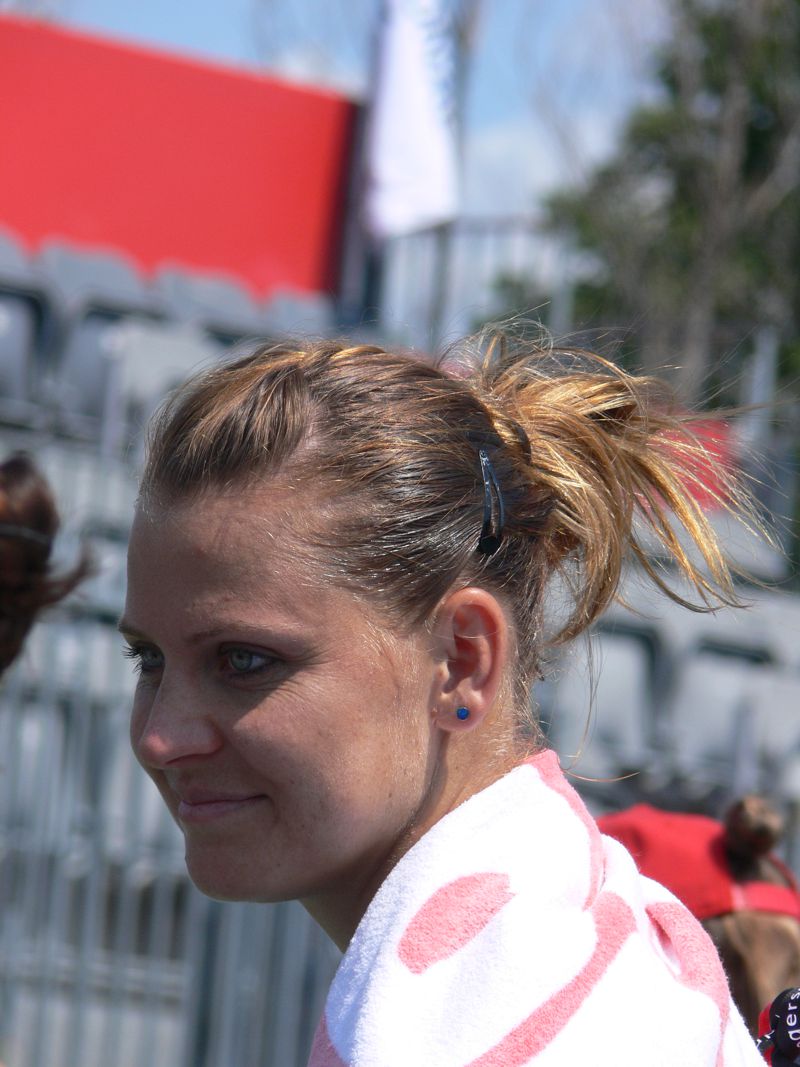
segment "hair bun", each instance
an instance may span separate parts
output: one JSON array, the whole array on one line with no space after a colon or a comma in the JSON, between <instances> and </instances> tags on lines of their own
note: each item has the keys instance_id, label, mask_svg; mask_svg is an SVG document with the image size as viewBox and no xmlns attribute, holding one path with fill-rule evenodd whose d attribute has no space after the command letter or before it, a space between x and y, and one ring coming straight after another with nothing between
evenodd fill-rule
<instances>
[{"instance_id":1,"label":"hair bun","mask_svg":"<svg viewBox=\"0 0 800 1067\"><path fill-rule=\"evenodd\" d=\"M784 817L767 798L758 795L750 794L743 797L728 809L724 820L727 847L741 856L756 857L764 855L772 851L783 835L785 827Z\"/></svg>"}]
</instances>

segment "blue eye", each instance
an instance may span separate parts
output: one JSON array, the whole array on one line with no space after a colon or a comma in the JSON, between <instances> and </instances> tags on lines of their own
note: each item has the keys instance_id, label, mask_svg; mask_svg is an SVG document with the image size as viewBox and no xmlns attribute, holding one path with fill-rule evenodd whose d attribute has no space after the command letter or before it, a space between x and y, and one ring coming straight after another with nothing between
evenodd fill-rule
<instances>
[{"instance_id":1,"label":"blue eye","mask_svg":"<svg viewBox=\"0 0 800 1067\"><path fill-rule=\"evenodd\" d=\"M160 651L152 646L144 645L127 646L122 653L128 658L134 660L135 669L141 673L150 673L161 670L163 666L163 657Z\"/></svg>"},{"instance_id":2,"label":"blue eye","mask_svg":"<svg viewBox=\"0 0 800 1067\"><path fill-rule=\"evenodd\" d=\"M235 648L227 650L224 654L230 668L237 674L247 674L254 673L264 668L270 661L270 657L244 648Z\"/></svg>"}]
</instances>

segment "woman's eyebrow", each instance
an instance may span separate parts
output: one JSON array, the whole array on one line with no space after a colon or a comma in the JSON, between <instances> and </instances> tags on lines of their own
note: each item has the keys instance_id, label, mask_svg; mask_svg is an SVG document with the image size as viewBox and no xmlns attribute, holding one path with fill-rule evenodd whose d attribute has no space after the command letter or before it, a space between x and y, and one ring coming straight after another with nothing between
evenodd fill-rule
<instances>
[{"instance_id":1,"label":"woman's eyebrow","mask_svg":"<svg viewBox=\"0 0 800 1067\"><path fill-rule=\"evenodd\" d=\"M123 637L133 639L144 641L149 641L151 640L145 632L139 629L132 623L123 616L117 623L117 629Z\"/></svg>"},{"instance_id":2,"label":"woman's eyebrow","mask_svg":"<svg viewBox=\"0 0 800 1067\"><path fill-rule=\"evenodd\" d=\"M124 617L117 622L117 630L124 635L143 639L147 636ZM224 627L215 626L192 634L188 640L192 643L196 643L206 639L215 637L224 632Z\"/></svg>"},{"instance_id":3,"label":"woman's eyebrow","mask_svg":"<svg viewBox=\"0 0 800 1067\"><path fill-rule=\"evenodd\" d=\"M222 635L236 629L249 630L258 629L263 632L269 631L269 635L274 638L278 632L292 636L287 633L286 627L271 627L267 628L262 625L255 627L253 623L243 620L231 620L219 625L196 631L187 637L187 643L196 644ZM138 629L123 616L117 624L117 630L125 636L146 640L148 635Z\"/></svg>"}]
</instances>

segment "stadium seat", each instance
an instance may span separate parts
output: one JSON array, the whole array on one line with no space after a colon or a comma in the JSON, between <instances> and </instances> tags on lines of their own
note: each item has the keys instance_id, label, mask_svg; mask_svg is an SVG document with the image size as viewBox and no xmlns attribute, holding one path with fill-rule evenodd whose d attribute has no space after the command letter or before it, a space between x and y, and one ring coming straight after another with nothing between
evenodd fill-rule
<instances>
[{"instance_id":1,"label":"stadium seat","mask_svg":"<svg viewBox=\"0 0 800 1067\"><path fill-rule=\"evenodd\" d=\"M136 475L126 457L103 457L92 444L54 439L37 448L36 461L57 491L66 530L78 537L109 537L113 540L125 540L130 523L137 492Z\"/></svg>"},{"instance_id":2,"label":"stadium seat","mask_svg":"<svg viewBox=\"0 0 800 1067\"><path fill-rule=\"evenodd\" d=\"M92 313L73 321L61 355L57 376L56 390L60 415L60 428L78 439L99 441L103 438L105 429L121 425L122 419L119 373L116 359L118 328L122 320L117 316Z\"/></svg>"},{"instance_id":3,"label":"stadium seat","mask_svg":"<svg viewBox=\"0 0 800 1067\"><path fill-rule=\"evenodd\" d=\"M46 282L39 276L35 264L9 231L0 228L0 421L10 424L39 427L47 420L41 385L47 371L58 329L56 308L47 291Z\"/></svg>"},{"instance_id":4,"label":"stadium seat","mask_svg":"<svg viewBox=\"0 0 800 1067\"><path fill-rule=\"evenodd\" d=\"M121 616L125 604L126 586L127 542L120 537L96 536L91 539L91 556L94 570L90 577L83 582L77 595L82 605L93 615L113 623Z\"/></svg>"},{"instance_id":5,"label":"stadium seat","mask_svg":"<svg viewBox=\"0 0 800 1067\"><path fill-rule=\"evenodd\" d=\"M651 752L651 717L653 705L654 651L647 635L601 633L593 635L591 657L580 656L583 647L580 641L573 647L558 679L546 714L549 721L548 739L566 764L577 756L574 765L575 772L586 777L611 777L647 767Z\"/></svg>"},{"instance_id":6,"label":"stadium seat","mask_svg":"<svg viewBox=\"0 0 800 1067\"><path fill-rule=\"evenodd\" d=\"M158 321L164 314L157 297L132 262L122 255L109 251L85 250L61 241L51 240L42 247L38 257L39 269L48 282L57 301L65 324L54 389L61 430L79 439L100 442L105 451L112 451L123 443L125 417L119 361L120 327L132 321Z\"/></svg>"},{"instance_id":7,"label":"stadium seat","mask_svg":"<svg viewBox=\"0 0 800 1067\"><path fill-rule=\"evenodd\" d=\"M287 290L275 291L265 306L265 331L269 336L277 338L298 336L326 337L336 333L336 323L332 301L322 294L300 293Z\"/></svg>"},{"instance_id":8,"label":"stadium seat","mask_svg":"<svg viewBox=\"0 0 800 1067\"><path fill-rule=\"evenodd\" d=\"M131 317L110 321L99 314L83 320L64 356L61 378L64 426L79 437L88 435L101 442L103 453L113 456L130 443L156 406L170 389L197 369L219 359L223 348L192 326Z\"/></svg>"},{"instance_id":9,"label":"stadium seat","mask_svg":"<svg viewBox=\"0 0 800 1067\"><path fill-rule=\"evenodd\" d=\"M0 802L3 806L4 820L15 830L23 834L27 847L40 851L57 845L63 837L59 814L64 797L67 776L74 779L77 769L68 765L67 753L68 741L64 711L57 701L41 699L41 694L16 695L12 702L6 703L7 694L0 695L0 715L4 723L3 735L4 767L0 782Z\"/></svg>"},{"instance_id":10,"label":"stadium seat","mask_svg":"<svg viewBox=\"0 0 800 1067\"><path fill-rule=\"evenodd\" d=\"M119 315L138 313L151 316L159 311L156 296L134 263L121 253L108 250L85 249L63 241L52 239L43 244L37 256L37 265L42 275L70 314L90 308L99 308L110 314L115 312Z\"/></svg>"},{"instance_id":11,"label":"stadium seat","mask_svg":"<svg viewBox=\"0 0 800 1067\"><path fill-rule=\"evenodd\" d=\"M784 590L770 589L752 592L753 607L752 614L758 613L758 631L762 639L774 653L774 659L796 675L800 675L800 604L796 595ZM745 611L739 614L747 616L752 613ZM754 625L750 622L751 631Z\"/></svg>"},{"instance_id":12,"label":"stadium seat","mask_svg":"<svg viewBox=\"0 0 800 1067\"><path fill-rule=\"evenodd\" d=\"M690 790L699 794L717 787L733 791L745 791L755 787L755 755L757 744L757 722L754 713L756 694L773 668L769 664L748 655L747 648L738 653L731 648L700 648L682 663L678 683L673 693L669 726L672 748L670 755L672 767L679 778L687 782Z\"/></svg>"},{"instance_id":13,"label":"stadium seat","mask_svg":"<svg viewBox=\"0 0 800 1067\"><path fill-rule=\"evenodd\" d=\"M759 788L768 790L774 788L775 783L786 776L800 757L800 674L786 672L769 671L755 690L753 696L753 713L755 720L757 752L759 771Z\"/></svg>"},{"instance_id":14,"label":"stadium seat","mask_svg":"<svg viewBox=\"0 0 800 1067\"><path fill-rule=\"evenodd\" d=\"M657 593L640 578L629 577L622 587L622 597L636 615L618 604L613 604L606 614L608 619L626 621L639 615L655 629L672 659L678 666L698 648L715 648L754 661L788 665L793 662L800 670L800 648L795 636L800 618L791 596L773 589L746 588L740 592L743 602L753 608L721 608L712 612L691 612L663 595ZM679 595L696 602L698 596L686 583L667 570L662 575ZM758 625L754 626L753 618L757 615Z\"/></svg>"},{"instance_id":15,"label":"stadium seat","mask_svg":"<svg viewBox=\"0 0 800 1067\"><path fill-rule=\"evenodd\" d=\"M35 313L29 301L15 294L0 291L0 420L7 423L28 423L33 418L35 409L31 403L30 377L32 360L31 356L35 347L36 323Z\"/></svg>"},{"instance_id":16,"label":"stadium seat","mask_svg":"<svg viewBox=\"0 0 800 1067\"><path fill-rule=\"evenodd\" d=\"M115 626L106 621L100 621L88 614L75 614L63 612L36 625L27 642L19 664L14 670L22 674L25 688L35 694L43 702L67 701L75 697L85 704L110 704L131 697L135 683L132 670L122 655L123 642Z\"/></svg>"},{"instance_id":17,"label":"stadium seat","mask_svg":"<svg viewBox=\"0 0 800 1067\"><path fill-rule=\"evenodd\" d=\"M155 286L165 306L171 315L180 321L201 327L214 339L226 345L234 344L244 339L262 337L265 332L264 316L259 305L244 284L232 276L194 272L177 266L165 266L156 273Z\"/></svg>"},{"instance_id":18,"label":"stadium seat","mask_svg":"<svg viewBox=\"0 0 800 1067\"><path fill-rule=\"evenodd\" d=\"M223 347L191 324L146 322L141 320L129 322L121 326L115 338L116 346L115 352L120 370L120 386L127 409L134 423L140 427L170 390L195 372L218 361L223 354Z\"/></svg>"}]
</instances>

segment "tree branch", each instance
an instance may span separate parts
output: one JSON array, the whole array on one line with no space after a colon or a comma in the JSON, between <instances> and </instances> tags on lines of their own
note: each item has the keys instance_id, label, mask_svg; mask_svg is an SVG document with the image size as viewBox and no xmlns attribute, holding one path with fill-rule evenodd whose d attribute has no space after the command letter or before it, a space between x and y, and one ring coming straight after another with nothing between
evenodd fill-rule
<instances>
[{"instance_id":1,"label":"tree branch","mask_svg":"<svg viewBox=\"0 0 800 1067\"><path fill-rule=\"evenodd\" d=\"M772 170L750 194L745 201L743 214L747 223L752 223L764 217L777 207L786 196L798 187L800 170L800 109L782 145Z\"/></svg>"}]
</instances>

